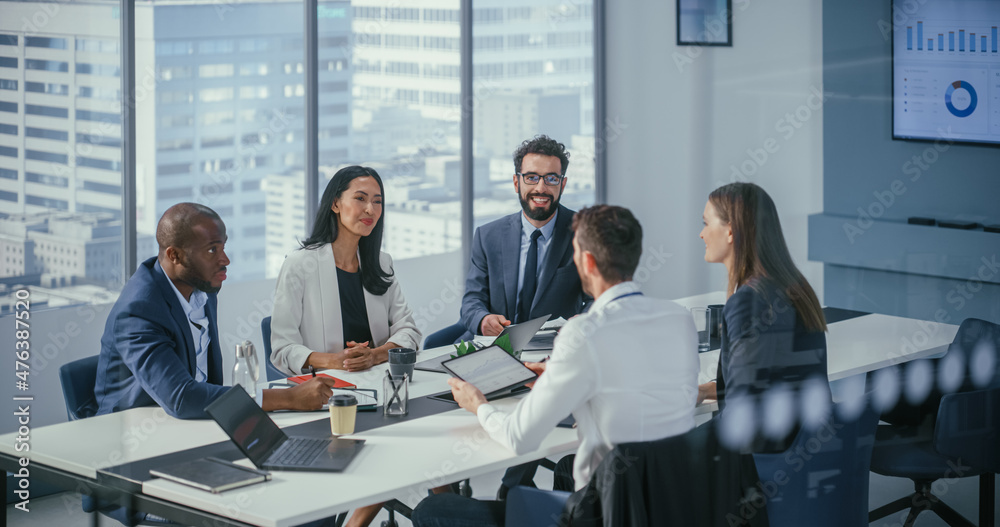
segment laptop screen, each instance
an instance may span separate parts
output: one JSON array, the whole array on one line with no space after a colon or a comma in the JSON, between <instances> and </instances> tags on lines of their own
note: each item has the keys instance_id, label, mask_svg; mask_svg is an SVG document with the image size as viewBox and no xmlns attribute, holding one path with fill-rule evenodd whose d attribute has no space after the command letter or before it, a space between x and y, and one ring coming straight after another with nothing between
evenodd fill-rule
<instances>
[{"instance_id":1,"label":"laptop screen","mask_svg":"<svg viewBox=\"0 0 1000 527\"><path fill-rule=\"evenodd\" d=\"M263 464L269 454L287 437L269 417L243 389L235 387L229 390L206 408L206 412L212 417L253 463L259 467Z\"/></svg>"},{"instance_id":2,"label":"laptop screen","mask_svg":"<svg viewBox=\"0 0 1000 527\"><path fill-rule=\"evenodd\" d=\"M503 335L509 335L511 346L514 351L522 351L539 330L550 317L552 315L544 315L544 316L516 324L505 327L497 338Z\"/></svg>"}]
</instances>

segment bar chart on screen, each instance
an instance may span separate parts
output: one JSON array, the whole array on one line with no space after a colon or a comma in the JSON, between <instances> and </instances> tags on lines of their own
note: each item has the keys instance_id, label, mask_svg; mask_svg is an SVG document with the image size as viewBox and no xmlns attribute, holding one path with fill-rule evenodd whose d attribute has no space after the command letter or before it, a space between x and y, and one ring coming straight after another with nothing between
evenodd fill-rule
<instances>
[{"instance_id":1,"label":"bar chart on screen","mask_svg":"<svg viewBox=\"0 0 1000 527\"><path fill-rule=\"evenodd\" d=\"M906 51L931 52L947 52L973 54L978 53L983 54L998 53L998 27L995 23L968 21L931 21L930 25L925 25L925 20L917 20L915 24L907 25L905 29L905 47Z\"/></svg>"},{"instance_id":2,"label":"bar chart on screen","mask_svg":"<svg viewBox=\"0 0 1000 527\"><path fill-rule=\"evenodd\" d=\"M1000 143L1000 24L1000 2L972 0L928 0L901 12L908 14L893 26L893 135L897 138ZM904 3L896 0L893 5L902 8Z\"/></svg>"}]
</instances>

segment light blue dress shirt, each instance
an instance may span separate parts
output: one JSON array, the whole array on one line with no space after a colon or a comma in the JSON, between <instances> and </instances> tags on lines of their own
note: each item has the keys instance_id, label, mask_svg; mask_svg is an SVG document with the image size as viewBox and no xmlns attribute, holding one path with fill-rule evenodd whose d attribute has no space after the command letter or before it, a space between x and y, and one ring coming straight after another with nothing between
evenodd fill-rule
<instances>
[{"instance_id":1,"label":"light blue dress shirt","mask_svg":"<svg viewBox=\"0 0 1000 527\"><path fill-rule=\"evenodd\" d=\"M170 279L167 279L179 301L188 321L196 351L196 365L195 382L207 382L207 366L210 341L210 322L207 316L206 306L208 297L207 293L196 289L192 291L190 301L185 299ZM262 405L263 395L263 388L255 388L255 400L258 405Z\"/></svg>"},{"instance_id":2,"label":"light blue dress shirt","mask_svg":"<svg viewBox=\"0 0 1000 527\"><path fill-rule=\"evenodd\" d=\"M196 351L196 368L195 381L204 383L207 379L208 348L210 344L209 321L205 307L207 303L207 293L199 290L193 290L189 301L184 297L169 278L168 280L179 301L188 321Z\"/></svg>"},{"instance_id":3,"label":"light blue dress shirt","mask_svg":"<svg viewBox=\"0 0 1000 527\"><path fill-rule=\"evenodd\" d=\"M518 300L515 307L515 313L520 312L520 294L524 279L524 270L526 265L527 255L531 241L531 235L537 228L533 225L529 221L522 211L521 218L522 228L520 248L517 290L517 296ZM536 267L539 277L543 268L548 249L551 244L558 215L558 208L551 218L550 221L540 228L541 234L537 242L537 265Z\"/></svg>"}]
</instances>

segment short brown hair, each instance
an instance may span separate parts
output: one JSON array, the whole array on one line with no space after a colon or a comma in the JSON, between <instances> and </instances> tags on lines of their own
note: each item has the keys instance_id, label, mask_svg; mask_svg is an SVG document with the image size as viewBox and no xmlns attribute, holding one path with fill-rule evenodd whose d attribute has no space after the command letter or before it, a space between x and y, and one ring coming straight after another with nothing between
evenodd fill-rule
<instances>
[{"instance_id":1,"label":"short brown hair","mask_svg":"<svg viewBox=\"0 0 1000 527\"><path fill-rule=\"evenodd\" d=\"M640 260L642 249L642 227L628 208L608 205L596 205L579 210L573 217L572 227L580 248L593 254L595 258L598 270L603 278L610 282L617 282L631 280Z\"/></svg>"}]
</instances>

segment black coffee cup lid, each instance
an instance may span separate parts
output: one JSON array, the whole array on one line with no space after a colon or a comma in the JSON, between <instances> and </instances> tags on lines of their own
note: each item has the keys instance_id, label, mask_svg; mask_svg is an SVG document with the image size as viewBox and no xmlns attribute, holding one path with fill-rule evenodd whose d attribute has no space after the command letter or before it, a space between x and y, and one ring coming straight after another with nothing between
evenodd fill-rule
<instances>
[{"instance_id":1,"label":"black coffee cup lid","mask_svg":"<svg viewBox=\"0 0 1000 527\"><path fill-rule=\"evenodd\" d=\"M331 397L328 403L332 406L338 407L357 406L357 400L354 396L345 394L339 394Z\"/></svg>"}]
</instances>

